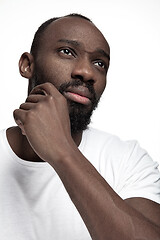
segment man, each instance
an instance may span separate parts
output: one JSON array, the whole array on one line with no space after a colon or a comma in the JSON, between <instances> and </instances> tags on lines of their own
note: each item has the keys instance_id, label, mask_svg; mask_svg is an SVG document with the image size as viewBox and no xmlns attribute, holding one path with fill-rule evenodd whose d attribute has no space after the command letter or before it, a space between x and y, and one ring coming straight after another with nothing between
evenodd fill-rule
<instances>
[{"instance_id":1,"label":"man","mask_svg":"<svg viewBox=\"0 0 160 240\"><path fill-rule=\"evenodd\" d=\"M1 204L0 213L1 223L0 238L4 240L15 239L61 240L114 239L119 240L139 239L156 240L160 239L160 175L157 168L157 164L151 160L147 153L134 142L123 142L118 138L109 134L90 128L87 129L93 111L96 107L106 85L106 75L109 67L110 53L109 45L102 34L89 19L80 15L74 14L67 16L49 20L41 26L35 36L31 49L31 53L24 53L21 57L19 63L20 72L22 76L29 79L28 97L25 103L21 104L19 109L14 110L14 117L18 127L13 127L1 132L0 138L1 150L0 194Z\"/></svg>"}]
</instances>

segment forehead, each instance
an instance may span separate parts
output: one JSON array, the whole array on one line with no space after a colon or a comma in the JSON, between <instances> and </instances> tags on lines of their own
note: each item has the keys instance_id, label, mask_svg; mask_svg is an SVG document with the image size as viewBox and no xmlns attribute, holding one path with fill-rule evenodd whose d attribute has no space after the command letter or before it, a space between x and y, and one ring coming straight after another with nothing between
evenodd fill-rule
<instances>
[{"instance_id":1,"label":"forehead","mask_svg":"<svg viewBox=\"0 0 160 240\"><path fill-rule=\"evenodd\" d=\"M110 51L109 46L106 40L103 35L99 30L100 29L96 28L94 24L86 20L79 17L64 17L53 22L48 26L43 35L42 40L45 44L49 46L51 43L52 45L62 39L66 39L76 41L81 43L85 50L86 51L91 52L98 48L100 48L107 52L109 54Z\"/></svg>"}]
</instances>

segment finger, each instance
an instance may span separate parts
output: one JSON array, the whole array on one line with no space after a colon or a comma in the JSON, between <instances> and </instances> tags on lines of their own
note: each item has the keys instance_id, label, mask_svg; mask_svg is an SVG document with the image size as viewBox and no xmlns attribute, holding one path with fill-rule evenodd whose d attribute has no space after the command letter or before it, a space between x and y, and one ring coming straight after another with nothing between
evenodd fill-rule
<instances>
[{"instance_id":1,"label":"finger","mask_svg":"<svg viewBox=\"0 0 160 240\"><path fill-rule=\"evenodd\" d=\"M29 110L33 108L34 108L36 103L25 103L21 104L19 108L25 110Z\"/></svg>"},{"instance_id":2,"label":"finger","mask_svg":"<svg viewBox=\"0 0 160 240\"><path fill-rule=\"evenodd\" d=\"M23 135L27 135L25 133L24 127L24 123L25 115L26 111L24 110L16 109L15 111L14 109L13 115L16 123L21 130Z\"/></svg>"},{"instance_id":3,"label":"finger","mask_svg":"<svg viewBox=\"0 0 160 240\"><path fill-rule=\"evenodd\" d=\"M44 99L46 97L43 95L36 94L32 94L28 96L26 100L26 102L29 102L36 103Z\"/></svg>"},{"instance_id":4,"label":"finger","mask_svg":"<svg viewBox=\"0 0 160 240\"><path fill-rule=\"evenodd\" d=\"M22 123L23 125L25 121L26 111L22 109L15 109L13 113L14 119L16 120L20 120Z\"/></svg>"},{"instance_id":5,"label":"finger","mask_svg":"<svg viewBox=\"0 0 160 240\"><path fill-rule=\"evenodd\" d=\"M48 94L44 91L46 90L42 88L44 87L40 87L44 85L43 84L39 85L36 85L38 86L34 87L30 93L30 95L35 94L37 94L46 96Z\"/></svg>"},{"instance_id":6,"label":"finger","mask_svg":"<svg viewBox=\"0 0 160 240\"><path fill-rule=\"evenodd\" d=\"M48 83L40 84L42 85L37 85L31 92L31 94L37 94L41 92L45 94L46 95L50 95L56 97L62 96L62 95L52 83L46 82Z\"/></svg>"}]
</instances>

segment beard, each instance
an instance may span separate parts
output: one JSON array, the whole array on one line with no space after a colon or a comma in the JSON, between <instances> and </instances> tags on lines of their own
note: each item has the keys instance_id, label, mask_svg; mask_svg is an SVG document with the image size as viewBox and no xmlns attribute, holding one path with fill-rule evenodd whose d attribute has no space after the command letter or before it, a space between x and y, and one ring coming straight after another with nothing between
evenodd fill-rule
<instances>
[{"instance_id":1,"label":"beard","mask_svg":"<svg viewBox=\"0 0 160 240\"><path fill-rule=\"evenodd\" d=\"M64 95L64 93L67 89L69 87L74 87L83 86L87 88L91 94L91 105L84 105L67 99L69 111L70 122L71 130L71 134L76 134L84 130L86 130L91 121L91 117L93 112L96 108L98 106L99 98L98 100L92 83L88 82L84 82L79 79L77 80L73 80L69 82L66 82L60 85L59 87L55 86L59 92L63 95ZM45 83L40 80L42 78L38 77L38 74L33 75L35 76L31 79L31 88L33 88L38 85L43 83ZM46 79L45 77L45 82L49 82L51 83L53 82L49 79ZM28 93L29 93L31 89L29 89Z\"/></svg>"},{"instance_id":2,"label":"beard","mask_svg":"<svg viewBox=\"0 0 160 240\"><path fill-rule=\"evenodd\" d=\"M63 94L67 89L69 87L74 87L83 86L87 88L91 94L91 105L83 105L83 104L68 100L69 112L70 122L71 128L71 132L72 134L76 134L84 130L86 130L91 121L91 117L93 112L96 108L98 105L99 100L97 99L95 91L93 86L92 83L84 83L83 81L79 80L73 80L70 82L68 82L60 85L59 89L58 87L59 92L63 95Z\"/></svg>"}]
</instances>

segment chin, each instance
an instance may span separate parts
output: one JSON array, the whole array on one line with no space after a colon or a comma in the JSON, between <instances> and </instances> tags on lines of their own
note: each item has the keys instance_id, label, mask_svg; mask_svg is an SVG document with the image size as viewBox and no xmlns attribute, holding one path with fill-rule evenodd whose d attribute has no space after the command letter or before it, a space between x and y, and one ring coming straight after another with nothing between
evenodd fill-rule
<instances>
[{"instance_id":1,"label":"chin","mask_svg":"<svg viewBox=\"0 0 160 240\"><path fill-rule=\"evenodd\" d=\"M95 108L93 110L93 107L88 105L83 105L75 102L71 102L70 104L69 102L69 112L71 128L71 133L73 134L78 133L82 131L86 130L91 121L91 118L93 111Z\"/></svg>"}]
</instances>

